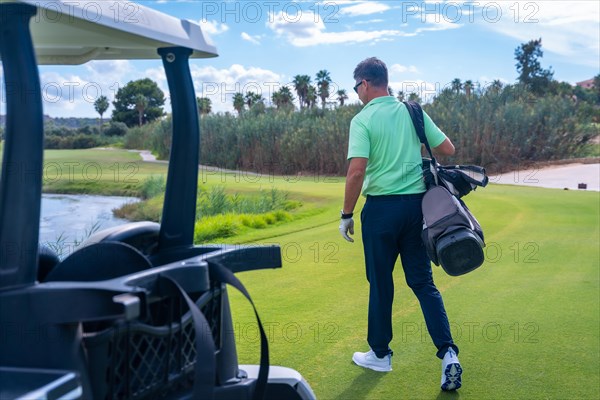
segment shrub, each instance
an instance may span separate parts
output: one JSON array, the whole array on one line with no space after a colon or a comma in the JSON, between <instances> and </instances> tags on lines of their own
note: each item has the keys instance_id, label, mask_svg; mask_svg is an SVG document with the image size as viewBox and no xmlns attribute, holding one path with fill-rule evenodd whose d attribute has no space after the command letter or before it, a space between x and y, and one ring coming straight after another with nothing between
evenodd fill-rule
<instances>
[{"instance_id":1,"label":"shrub","mask_svg":"<svg viewBox=\"0 0 600 400\"><path fill-rule=\"evenodd\" d=\"M45 149L84 149L97 147L106 145L112 142L110 140L101 136L93 134L92 135L78 134L65 136L59 135L46 135L44 145Z\"/></svg>"},{"instance_id":2,"label":"shrub","mask_svg":"<svg viewBox=\"0 0 600 400\"><path fill-rule=\"evenodd\" d=\"M119 122L111 121L108 127L104 129L103 133L107 136L124 136L126 135L128 131L128 127L125 123Z\"/></svg>"},{"instance_id":3,"label":"shrub","mask_svg":"<svg viewBox=\"0 0 600 400\"><path fill-rule=\"evenodd\" d=\"M163 175L157 176L151 176L145 180L142 184L140 191L140 196L144 199L149 199L157 196L165 192L166 186L166 181Z\"/></svg>"},{"instance_id":4,"label":"shrub","mask_svg":"<svg viewBox=\"0 0 600 400\"><path fill-rule=\"evenodd\" d=\"M218 238L224 238L233 236L239 232L240 226L239 218L232 214L227 214L223 215L217 215L204 218L196 222L194 232L194 243L203 243Z\"/></svg>"}]
</instances>

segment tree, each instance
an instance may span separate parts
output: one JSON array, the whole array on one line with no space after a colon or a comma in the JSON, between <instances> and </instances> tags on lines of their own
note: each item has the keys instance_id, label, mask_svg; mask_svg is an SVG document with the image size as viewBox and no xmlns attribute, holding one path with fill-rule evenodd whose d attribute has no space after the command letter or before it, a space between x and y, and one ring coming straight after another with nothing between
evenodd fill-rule
<instances>
[{"instance_id":1,"label":"tree","mask_svg":"<svg viewBox=\"0 0 600 400\"><path fill-rule=\"evenodd\" d=\"M414 101L418 103L422 103L421 102L420 96L415 92L411 92L408 97L408 101Z\"/></svg>"},{"instance_id":2,"label":"tree","mask_svg":"<svg viewBox=\"0 0 600 400\"><path fill-rule=\"evenodd\" d=\"M329 72L326 70L320 70L316 75L317 84L318 90L318 94L322 101L322 108L325 108L327 99L330 95L329 90L330 83L332 82Z\"/></svg>"},{"instance_id":3,"label":"tree","mask_svg":"<svg viewBox=\"0 0 600 400\"><path fill-rule=\"evenodd\" d=\"M238 112L238 116L240 116L244 108L245 104L245 99L243 94L239 92L238 92L234 94L233 99L233 105L234 109Z\"/></svg>"},{"instance_id":4,"label":"tree","mask_svg":"<svg viewBox=\"0 0 600 400\"><path fill-rule=\"evenodd\" d=\"M129 127L140 124L140 119L139 106L144 105L143 110L142 120L147 123L156 120L164 115L163 107L165 100L164 94L155 82L148 78L144 78L136 81L132 81L118 90L113 103L114 108L112 116L113 121L123 122ZM146 104L138 104L141 98L140 95L146 99Z\"/></svg>"},{"instance_id":5,"label":"tree","mask_svg":"<svg viewBox=\"0 0 600 400\"><path fill-rule=\"evenodd\" d=\"M212 103L210 99L205 97L198 97L197 100L199 113L202 115L206 115L210 113L212 110Z\"/></svg>"},{"instance_id":6,"label":"tree","mask_svg":"<svg viewBox=\"0 0 600 400\"><path fill-rule=\"evenodd\" d=\"M542 69L539 59L543 57L543 53L541 49L542 45L542 38L536 40L532 40L527 43L521 44L515 51L515 59L517 60L516 69L519 74L518 81L527 87L533 92L537 94L543 94L549 86L554 73L550 70Z\"/></svg>"},{"instance_id":7,"label":"tree","mask_svg":"<svg viewBox=\"0 0 600 400\"><path fill-rule=\"evenodd\" d=\"M273 103L276 105L277 109L292 108L293 106L294 97L291 91L287 86L283 86L277 91L273 93L272 98Z\"/></svg>"},{"instance_id":8,"label":"tree","mask_svg":"<svg viewBox=\"0 0 600 400\"><path fill-rule=\"evenodd\" d=\"M593 89L596 95L596 102L600 104L600 73L593 78L593 80L594 84Z\"/></svg>"},{"instance_id":9,"label":"tree","mask_svg":"<svg viewBox=\"0 0 600 400\"><path fill-rule=\"evenodd\" d=\"M337 91L338 101L340 102L340 106L343 106L346 99L348 99L348 96L345 89L341 89Z\"/></svg>"},{"instance_id":10,"label":"tree","mask_svg":"<svg viewBox=\"0 0 600 400\"><path fill-rule=\"evenodd\" d=\"M317 91L315 87L311 85L312 86L309 86L306 99L306 103L309 108L314 108L316 104L317 100Z\"/></svg>"},{"instance_id":11,"label":"tree","mask_svg":"<svg viewBox=\"0 0 600 400\"><path fill-rule=\"evenodd\" d=\"M94 103L94 107L96 111L100 116L100 126L102 126L103 122L103 115L107 110L109 106L109 102L106 96L100 96Z\"/></svg>"},{"instance_id":12,"label":"tree","mask_svg":"<svg viewBox=\"0 0 600 400\"><path fill-rule=\"evenodd\" d=\"M387 89L388 91L388 95L390 96L394 96L394 94L393 90L389 85Z\"/></svg>"},{"instance_id":13,"label":"tree","mask_svg":"<svg viewBox=\"0 0 600 400\"><path fill-rule=\"evenodd\" d=\"M311 85L311 77L308 75L296 75L293 80L294 88L298 96L299 103L301 108L303 108L310 105L307 99L308 95L309 88Z\"/></svg>"},{"instance_id":14,"label":"tree","mask_svg":"<svg viewBox=\"0 0 600 400\"><path fill-rule=\"evenodd\" d=\"M245 95L244 100L248 107L248 109L252 109L253 105L259 102L264 101L262 95L254 93L255 92L250 91Z\"/></svg>"},{"instance_id":15,"label":"tree","mask_svg":"<svg viewBox=\"0 0 600 400\"><path fill-rule=\"evenodd\" d=\"M502 90L503 86L503 84L500 80L496 79L494 80L493 80L490 87L493 92L497 94L498 93Z\"/></svg>"},{"instance_id":16,"label":"tree","mask_svg":"<svg viewBox=\"0 0 600 400\"><path fill-rule=\"evenodd\" d=\"M403 91L401 90L399 90L397 94L397 99L401 102L403 102L405 98L405 95Z\"/></svg>"},{"instance_id":17,"label":"tree","mask_svg":"<svg viewBox=\"0 0 600 400\"><path fill-rule=\"evenodd\" d=\"M452 90L458 95L460 93L463 86L461 81L459 78L455 78L451 83Z\"/></svg>"},{"instance_id":18,"label":"tree","mask_svg":"<svg viewBox=\"0 0 600 400\"><path fill-rule=\"evenodd\" d=\"M148 106L149 102L147 98L147 97L142 94L138 94L135 99L135 108L138 113L138 123L140 127L143 125L144 114Z\"/></svg>"},{"instance_id":19,"label":"tree","mask_svg":"<svg viewBox=\"0 0 600 400\"><path fill-rule=\"evenodd\" d=\"M469 97L470 97L472 92L473 86L473 82L470 80L468 80L464 82L464 86L466 96Z\"/></svg>"}]
</instances>

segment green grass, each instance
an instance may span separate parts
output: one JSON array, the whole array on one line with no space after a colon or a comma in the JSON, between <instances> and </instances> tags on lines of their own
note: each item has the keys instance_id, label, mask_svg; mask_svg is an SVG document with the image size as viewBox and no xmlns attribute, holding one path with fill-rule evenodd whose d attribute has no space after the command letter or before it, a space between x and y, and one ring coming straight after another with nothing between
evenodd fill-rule
<instances>
[{"instance_id":1,"label":"green grass","mask_svg":"<svg viewBox=\"0 0 600 400\"><path fill-rule=\"evenodd\" d=\"M393 373L383 374L361 369L351 363L352 352L367 350L366 335L368 284L365 278L359 221L356 217L356 243L344 242L336 229L343 196L343 179L311 176L302 177L243 176L201 171L201 180L206 187L222 185L228 192L253 193L274 188L288 193L289 198L302 202L301 212L290 223L276 223L263 229L242 229L237 236L217 241L227 243L254 243L277 244L282 248L283 269L251 271L238 275L252 295L268 332L272 364L295 368L308 380L319 399L527 399L600 399L600 244L599 193L492 185L467 196L466 201L483 226L486 234L486 263L479 269L462 277L450 277L434 265L434 279L443 295L464 370L463 387L456 393L439 392L440 364L424 327L422 315L416 299L404 283L401 268L396 269L396 294L394 308ZM56 190L80 188L122 194L130 189L122 174L116 181L111 168L116 163L122 168L132 162L139 166L134 176L141 183L146 177L166 172L164 164L142 163L136 154L122 151L46 151L46 162L96 162L106 167L106 175L87 185L79 179L64 183L50 182L46 187ZM259 363L259 341L253 315L248 304L235 290L230 290L240 363ZM75 165L74 174L84 169Z\"/></svg>"},{"instance_id":2,"label":"green grass","mask_svg":"<svg viewBox=\"0 0 600 400\"><path fill-rule=\"evenodd\" d=\"M89 150L46 150L44 154L43 185L44 192L51 193L101 193L107 195L139 196L144 182L151 177L166 175L167 169L166 164L142 162L141 157L137 153L124 150L108 149L91 149Z\"/></svg>"},{"instance_id":3,"label":"green grass","mask_svg":"<svg viewBox=\"0 0 600 400\"><path fill-rule=\"evenodd\" d=\"M600 399L599 193L524 188L493 185L470 195L465 199L484 227L487 237L487 262L479 269L462 277L450 277L434 265L434 278L444 298L464 370L464 387L456 394L439 392L440 364L425 328L419 304L404 282L400 267L396 271L396 295L394 307L393 373L381 374L356 367L350 362L353 351L367 351L366 334L368 287L365 277L358 219L356 243L344 243L337 230L337 213L342 197L343 183L320 186L302 182L293 188L310 196L322 194L322 212L298 225L294 223L265 231L261 242L280 244L285 266L280 270L254 271L238 275L253 296L268 332L272 364L289 366L301 372L321 399L422 399L433 398L490 399ZM240 363L258 363L259 351L255 325L249 307L237 292L231 292ZM243 243L249 237L241 235L238 240Z\"/></svg>"}]
</instances>

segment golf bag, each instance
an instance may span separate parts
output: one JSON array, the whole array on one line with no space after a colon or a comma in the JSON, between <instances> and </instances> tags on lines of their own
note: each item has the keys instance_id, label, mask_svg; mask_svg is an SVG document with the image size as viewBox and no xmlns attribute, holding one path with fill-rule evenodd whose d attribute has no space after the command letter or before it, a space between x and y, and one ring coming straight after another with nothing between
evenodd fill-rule
<instances>
[{"instance_id":1,"label":"golf bag","mask_svg":"<svg viewBox=\"0 0 600 400\"><path fill-rule=\"evenodd\" d=\"M429 257L434 264L439 265L451 276L458 276L474 270L482 264L484 260L483 246L485 246L483 232L480 225L462 200L458 199L442 186L434 186L426 192L422 200L423 224L422 239L424 243Z\"/></svg>"},{"instance_id":2,"label":"golf bag","mask_svg":"<svg viewBox=\"0 0 600 400\"><path fill-rule=\"evenodd\" d=\"M422 158L422 166L424 179L427 189L439 185L444 187L452 194L458 198L462 197L474 190L479 186L485 187L489 180L483 167L471 165L464 165L444 166L437 164L434 159L426 158Z\"/></svg>"},{"instance_id":3,"label":"golf bag","mask_svg":"<svg viewBox=\"0 0 600 400\"><path fill-rule=\"evenodd\" d=\"M423 223L422 239L425 245L429 257L434 264L441 265L445 272L452 276L459 276L471 271L482 265L484 260L483 248L485 244L483 231L479 223L465 204L460 198L479 186L487 186L488 180L484 168L477 166L461 166L447 167L439 165L433 156L425 134L423 113L419 104L415 102L405 102L420 141L424 144L431 158L423 158L423 171L424 179L427 189L422 201Z\"/></svg>"}]
</instances>

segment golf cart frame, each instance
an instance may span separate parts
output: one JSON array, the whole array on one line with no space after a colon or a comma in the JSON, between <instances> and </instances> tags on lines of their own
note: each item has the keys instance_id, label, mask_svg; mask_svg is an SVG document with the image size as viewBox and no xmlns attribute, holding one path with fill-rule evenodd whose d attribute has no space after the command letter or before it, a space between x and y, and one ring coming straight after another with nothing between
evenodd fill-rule
<instances>
[{"instance_id":1,"label":"golf cart frame","mask_svg":"<svg viewBox=\"0 0 600 400\"><path fill-rule=\"evenodd\" d=\"M281 254L278 246L193 246L199 160L199 116L188 59L217 57L217 49L206 41L198 24L174 18L134 3L120 1L0 0L0 47L6 92L7 110L4 151L0 185L0 398L18 399L315 399L310 387L299 373L289 368L270 366L266 336L256 313L261 335L261 366L239 366L226 284L233 285L249 299L249 295L234 273L259 269L281 267ZM167 78L172 106L173 137L161 224L148 222L132 223L99 232L62 261L38 244L43 172L43 109L38 64L74 65L92 60L161 58Z\"/></svg>"}]
</instances>

